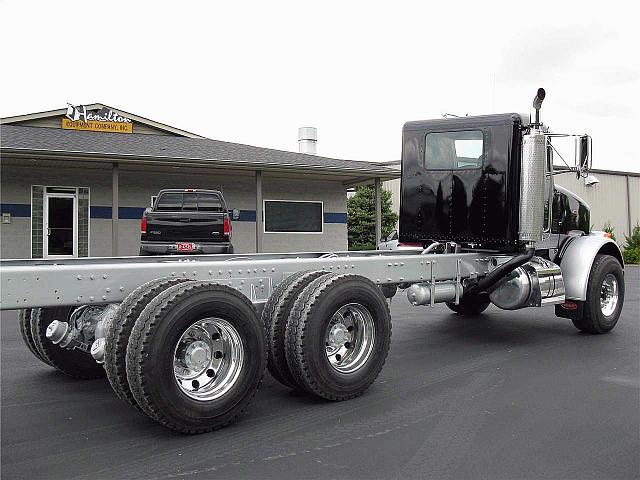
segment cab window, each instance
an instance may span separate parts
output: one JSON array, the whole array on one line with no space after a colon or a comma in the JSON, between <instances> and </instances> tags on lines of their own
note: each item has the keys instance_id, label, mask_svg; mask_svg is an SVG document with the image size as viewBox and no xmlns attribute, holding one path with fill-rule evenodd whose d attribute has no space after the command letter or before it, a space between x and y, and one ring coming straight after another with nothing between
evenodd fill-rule
<instances>
[{"instance_id":1,"label":"cab window","mask_svg":"<svg viewBox=\"0 0 640 480\"><path fill-rule=\"evenodd\" d=\"M483 132L479 130L472 130L470 131L442 132L427 133L425 143L425 150L424 167L429 170L446 170L469 169L480 168L482 164L484 149L484 145Z\"/></svg>"}]
</instances>

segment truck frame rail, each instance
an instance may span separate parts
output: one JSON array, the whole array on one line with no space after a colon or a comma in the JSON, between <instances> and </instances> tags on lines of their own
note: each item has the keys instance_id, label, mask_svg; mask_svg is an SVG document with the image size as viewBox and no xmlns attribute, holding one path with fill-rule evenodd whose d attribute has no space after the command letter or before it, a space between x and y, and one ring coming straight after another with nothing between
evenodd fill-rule
<instances>
[{"instance_id":1,"label":"truck frame rail","mask_svg":"<svg viewBox=\"0 0 640 480\"><path fill-rule=\"evenodd\" d=\"M366 251L362 252L321 252L307 253L179 256L94 258L54 260L0 260L0 310L76 305L118 303L137 287L150 280L165 277L177 277L223 284L239 290L255 304L266 302L277 285L291 273L307 270L320 270L329 272L358 274L368 278L378 285L456 280L485 275L494 268L498 255L483 252L432 254L421 254L409 251Z\"/></svg>"}]
</instances>

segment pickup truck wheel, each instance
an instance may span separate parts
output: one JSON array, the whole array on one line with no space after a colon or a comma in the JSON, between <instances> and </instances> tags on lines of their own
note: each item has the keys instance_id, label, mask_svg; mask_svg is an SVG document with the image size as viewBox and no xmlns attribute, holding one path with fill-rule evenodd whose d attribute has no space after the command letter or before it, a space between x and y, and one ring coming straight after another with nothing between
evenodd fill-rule
<instances>
[{"instance_id":1,"label":"pickup truck wheel","mask_svg":"<svg viewBox=\"0 0 640 480\"><path fill-rule=\"evenodd\" d=\"M330 274L313 280L299 295L295 302L287 323L286 338L286 356L290 370L297 382L309 392L329 400L338 401L349 399L362 394L377 377L385 362L389 350L391 333L391 321L387 302L379 287L363 276L346 274Z\"/></svg>"},{"instance_id":2,"label":"pickup truck wheel","mask_svg":"<svg viewBox=\"0 0 640 480\"><path fill-rule=\"evenodd\" d=\"M172 286L190 280L185 278L162 278L153 280L142 285L131 292L120 305L115 320L109 324L106 335L104 366L108 379L116 395L126 403L139 410L140 408L137 404L129 387L126 371L126 354L128 341L136 321L146 306L161 292Z\"/></svg>"},{"instance_id":3,"label":"pickup truck wheel","mask_svg":"<svg viewBox=\"0 0 640 480\"><path fill-rule=\"evenodd\" d=\"M22 309L19 313L19 319L18 317L20 331L23 341L29 350L37 359L46 364L51 365L44 357L42 353L37 348L33 339L31 323L33 309Z\"/></svg>"},{"instance_id":4,"label":"pickup truck wheel","mask_svg":"<svg viewBox=\"0 0 640 480\"><path fill-rule=\"evenodd\" d=\"M625 290L624 277L622 267L617 259L609 255L597 254L590 272L586 296L581 317L572 319L576 328L583 332L597 334L606 333L612 330L617 323L623 306Z\"/></svg>"},{"instance_id":5,"label":"pickup truck wheel","mask_svg":"<svg viewBox=\"0 0 640 480\"><path fill-rule=\"evenodd\" d=\"M451 310L456 313L467 316L477 316L483 313L487 309L490 304L490 301L477 295L465 296L463 295L457 306L454 302L446 302L446 306Z\"/></svg>"},{"instance_id":6,"label":"pickup truck wheel","mask_svg":"<svg viewBox=\"0 0 640 480\"><path fill-rule=\"evenodd\" d=\"M187 282L170 287L161 293L147 305L136 322L128 343L126 361L128 382L136 402L147 415L162 425L180 432L194 434L218 429L234 421L253 397L263 378L266 363L265 328L251 302L239 292L229 287L209 282Z\"/></svg>"},{"instance_id":7,"label":"pickup truck wheel","mask_svg":"<svg viewBox=\"0 0 640 480\"><path fill-rule=\"evenodd\" d=\"M76 379L93 379L105 376L105 369L94 360L90 354L77 349L69 350L52 343L46 336L46 331L49 324L55 320L68 322L75 307L67 306L65 307L57 307L33 309L31 314L32 338L37 349L42 355L45 361L62 373Z\"/></svg>"},{"instance_id":8,"label":"pickup truck wheel","mask_svg":"<svg viewBox=\"0 0 640 480\"><path fill-rule=\"evenodd\" d=\"M261 316L267 332L267 344L268 350L267 367L272 376L285 386L296 389L304 389L304 387L298 384L289 369L286 358L285 347L285 337L288 318L294 303L300 293L310 282L328 273L321 271L301 271L293 274L284 279L276 288L265 305Z\"/></svg>"}]
</instances>

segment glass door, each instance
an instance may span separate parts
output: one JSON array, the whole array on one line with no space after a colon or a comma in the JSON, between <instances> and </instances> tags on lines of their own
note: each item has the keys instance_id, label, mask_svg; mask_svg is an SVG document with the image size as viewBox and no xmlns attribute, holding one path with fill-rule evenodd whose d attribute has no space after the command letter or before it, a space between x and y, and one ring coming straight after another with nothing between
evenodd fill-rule
<instances>
[{"instance_id":1,"label":"glass door","mask_svg":"<svg viewBox=\"0 0 640 480\"><path fill-rule=\"evenodd\" d=\"M46 194L44 204L44 232L43 253L45 258L68 257L77 257L77 195L71 194Z\"/></svg>"}]
</instances>

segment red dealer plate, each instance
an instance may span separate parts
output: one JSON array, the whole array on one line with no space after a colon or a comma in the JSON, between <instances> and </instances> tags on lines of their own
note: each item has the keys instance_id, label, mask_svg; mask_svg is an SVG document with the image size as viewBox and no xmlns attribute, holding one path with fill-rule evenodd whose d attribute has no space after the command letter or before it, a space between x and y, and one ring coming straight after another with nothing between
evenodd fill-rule
<instances>
[{"instance_id":1,"label":"red dealer plate","mask_svg":"<svg viewBox=\"0 0 640 480\"><path fill-rule=\"evenodd\" d=\"M182 252L188 252L193 251L194 247L194 244L192 243L177 243L177 251Z\"/></svg>"}]
</instances>

